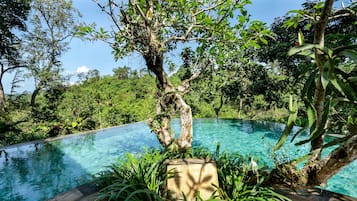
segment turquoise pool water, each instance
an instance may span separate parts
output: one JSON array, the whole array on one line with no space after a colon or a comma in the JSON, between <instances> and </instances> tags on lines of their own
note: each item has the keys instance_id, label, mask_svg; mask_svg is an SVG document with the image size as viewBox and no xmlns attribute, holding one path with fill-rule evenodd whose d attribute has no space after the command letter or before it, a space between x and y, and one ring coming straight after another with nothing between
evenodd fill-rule
<instances>
[{"instance_id":1,"label":"turquoise pool water","mask_svg":"<svg viewBox=\"0 0 357 201\"><path fill-rule=\"evenodd\" d=\"M9 161L5 160L4 153L0 158L0 200L8 201L17 200L27 200L32 201L48 199L59 193L63 192L87 182L91 180L93 175L104 169L117 160L127 152L136 153L142 152L145 147L160 147L156 137L150 131L146 123L141 122L87 134L69 136L62 139L42 144L28 144L4 148L8 154ZM243 155L253 155L261 166L273 164L271 148L276 142L283 128L283 125L266 122L227 120L204 119L194 120L194 146L203 146L214 151L217 143L221 144L221 149L231 152L239 152ZM357 161L356 160L328 181L327 189L333 191L357 197ZM284 147L277 156L281 161L306 153L308 146L298 147L291 145ZM179 123L174 120L173 125L174 131L179 132Z\"/></svg>"}]
</instances>

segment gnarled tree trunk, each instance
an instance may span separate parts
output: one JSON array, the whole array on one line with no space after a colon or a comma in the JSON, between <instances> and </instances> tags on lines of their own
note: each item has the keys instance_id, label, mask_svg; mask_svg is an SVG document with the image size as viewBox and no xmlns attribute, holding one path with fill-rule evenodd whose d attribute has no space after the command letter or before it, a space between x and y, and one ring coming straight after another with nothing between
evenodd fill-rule
<instances>
[{"instance_id":1,"label":"gnarled tree trunk","mask_svg":"<svg viewBox=\"0 0 357 201\"><path fill-rule=\"evenodd\" d=\"M158 52L152 52L149 54L144 56L148 69L154 73L157 79L158 95L159 102L158 100L157 116L149 121L149 125L154 132L157 136L161 144L167 149L172 145L180 150L184 150L188 149L192 147L192 138L193 134L192 127L192 114L190 106L186 104L186 103L182 96L182 92L189 87L189 81L183 82L183 84L176 89L171 83L168 79L164 71L163 66L163 54ZM171 114L179 110L181 127L180 135L177 140L174 135L170 130ZM151 50L156 50L161 49L155 45Z\"/></svg>"}]
</instances>

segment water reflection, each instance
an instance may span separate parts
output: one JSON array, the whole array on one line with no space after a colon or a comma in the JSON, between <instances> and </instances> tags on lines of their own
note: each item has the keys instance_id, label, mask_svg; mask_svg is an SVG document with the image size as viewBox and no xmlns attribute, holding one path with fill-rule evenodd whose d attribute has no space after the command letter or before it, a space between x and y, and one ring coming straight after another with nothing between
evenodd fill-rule
<instances>
[{"instance_id":1,"label":"water reflection","mask_svg":"<svg viewBox=\"0 0 357 201\"><path fill-rule=\"evenodd\" d=\"M81 184L89 178L90 176L77 162L63 152L63 146L74 146L73 153L79 153L80 146L76 146L65 141L57 141L55 142L36 145L32 144L4 150L8 153L9 160L7 162L4 156L0 158L0 196L1 200L45 200L53 196L58 193L62 192ZM93 137L89 136L78 142L86 146L93 144ZM69 180L68 178L73 178Z\"/></svg>"},{"instance_id":2,"label":"water reflection","mask_svg":"<svg viewBox=\"0 0 357 201\"><path fill-rule=\"evenodd\" d=\"M33 201L40 200L45 200L55 195L90 181L94 177L91 177L116 161L127 152L136 153L140 153L147 147L160 147L159 143L154 135L150 131L146 123L142 122L88 134L70 136L50 143L18 145L14 147L8 147L3 149L8 153L9 159L7 163L3 153L0 159L0 200L29 200Z\"/></svg>"}]
</instances>

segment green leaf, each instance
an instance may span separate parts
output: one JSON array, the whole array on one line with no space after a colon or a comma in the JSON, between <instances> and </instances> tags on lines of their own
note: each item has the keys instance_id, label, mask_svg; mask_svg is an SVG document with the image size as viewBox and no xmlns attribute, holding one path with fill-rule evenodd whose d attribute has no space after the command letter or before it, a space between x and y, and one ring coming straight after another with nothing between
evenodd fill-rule
<instances>
[{"instance_id":1,"label":"green leaf","mask_svg":"<svg viewBox=\"0 0 357 201\"><path fill-rule=\"evenodd\" d=\"M345 92L344 91L338 82L336 78L336 76L333 76L330 80L330 82L335 89L344 96L346 96Z\"/></svg>"},{"instance_id":2,"label":"green leaf","mask_svg":"<svg viewBox=\"0 0 357 201\"><path fill-rule=\"evenodd\" d=\"M312 102L308 102L307 105L307 109L306 113L307 111L308 121L308 126L310 129L316 120L316 111L312 104L310 103Z\"/></svg>"},{"instance_id":3,"label":"green leaf","mask_svg":"<svg viewBox=\"0 0 357 201\"><path fill-rule=\"evenodd\" d=\"M311 29L312 25L313 24L309 23L306 25L306 29L309 30Z\"/></svg>"},{"instance_id":4,"label":"green leaf","mask_svg":"<svg viewBox=\"0 0 357 201\"><path fill-rule=\"evenodd\" d=\"M303 34L301 30L300 30L298 34L298 39L299 45L304 45L305 43Z\"/></svg>"},{"instance_id":5,"label":"green leaf","mask_svg":"<svg viewBox=\"0 0 357 201\"><path fill-rule=\"evenodd\" d=\"M329 111L330 111L331 101L327 99L326 102L323 113L322 117L321 122L318 127L317 127L311 132L310 137L309 139L301 141L295 144L296 146L304 144L314 140L320 136L321 135L325 133L325 128L328 117Z\"/></svg>"},{"instance_id":6,"label":"green leaf","mask_svg":"<svg viewBox=\"0 0 357 201\"><path fill-rule=\"evenodd\" d=\"M298 111L297 108L297 103L295 103L294 105L292 96L290 96L289 103L290 116L289 114L287 125L286 125L282 134L279 140L273 149L273 152L281 148L284 143L285 143L287 138L291 132L295 124L295 123L297 116Z\"/></svg>"},{"instance_id":7,"label":"green leaf","mask_svg":"<svg viewBox=\"0 0 357 201\"><path fill-rule=\"evenodd\" d=\"M246 17L245 17L241 15L239 17L239 22L240 24L244 24L246 21L247 20Z\"/></svg>"},{"instance_id":8,"label":"green leaf","mask_svg":"<svg viewBox=\"0 0 357 201\"><path fill-rule=\"evenodd\" d=\"M348 140L352 135L351 136L341 137L343 138L338 138L323 145L323 148L327 148L332 146L340 144Z\"/></svg>"},{"instance_id":9,"label":"green leaf","mask_svg":"<svg viewBox=\"0 0 357 201\"><path fill-rule=\"evenodd\" d=\"M303 98L305 96L307 97L302 99L306 99L308 101L312 101L314 91L315 85L314 87L315 82L314 82L318 71L317 70L313 70L315 71L312 71L304 85L301 93Z\"/></svg>"},{"instance_id":10,"label":"green leaf","mask_svg":"<svg viewBox=\"0 0 357 201\"><path fill-rule=\"evenodd\" d=\"M326 62L324 65L322 75L320 79L321 79L321 83L324 89L326 90L326 88L329 82L329 75L328 77L329 71L330 66L329 68L330 64L331 66L330 62Z\"/></svg>"},{"instance_id":11,"label":"green leaf","mask_svg":"<svg viewBox=\"0 0 357 201\"><path fill-rule=\"evenodd\" d=\"M295 138L305 131L307 128L308 127L303 127L299 129L298 132L295 133L292 138L290 142L293 142Z\"/></svg>"},{"instance_id":12,"label":"green leaf","mask_svg":"<svg viewBox=\"0 0 357 201\"><path fill-rule=\"evenodd\" d=\"M268 45L268 41L267 40L263 38L259 38L261 42L265 45Z\"/></svg>"},{"instance_id":13,"label":"green leaf","mask_svg":"<svg viewBox=\"0 0 357 201\"><path fill-rule=\"evenodd\" d=\"M348 50L343 50L340 54L344 56L349 58L355 62L357 62L357 52L356 50L346 49Z\"/></svg>"},{"instance_id":14,"label":"green leaf","mask_svg":"<svg viewBox=\"0 0 357 201\"><path fill-rule=\"evenodd\" d=\"M297 47L294 47L289 50L288 55L291 56L304 51L309 50L310 50L316 47L316 45L312 44L308 44L306 45L301 46Z\"/></svg>"},{"instance_id":15,"label":"green leaf","mask_svg":"<svg viewBox=\"0 0 357 201\"><path fill-rule=\"evenodd\" d=\"M211 47L209 51L211 55L215 55L216 54L216 50L217 48L218 47L214 46L212 47Z\"/></svg>"},{"instance_id":16,"label":"green leaf","mask_svg":"<svg viewBox=\"0 0 357 201\"><path fill-rule=\"evenodd\" d=\"M292 164L296 164L300 163L309 159L311 155L311 153L307 153L309 154L306 154L298 158L293 160L294 161L291 161Z\"/></svg>"},{"instance_id":17,"label":"green leaf","mask_svg":"<svg viewBox=\"0 0 357 201\"><path fill-rule=\"evenodd\" d=\"M71 125L72 127L73 128L77 127L78 124L75 120L74 123L73 121Z\"/></svg>"}]
</instances>

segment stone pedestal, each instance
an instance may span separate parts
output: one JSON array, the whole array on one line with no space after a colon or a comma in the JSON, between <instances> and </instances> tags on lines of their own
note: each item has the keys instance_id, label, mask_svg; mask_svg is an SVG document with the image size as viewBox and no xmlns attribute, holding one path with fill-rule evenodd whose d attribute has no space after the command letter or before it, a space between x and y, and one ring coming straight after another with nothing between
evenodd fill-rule
<instances>
[{"instance_id":1,"label":"stone pedestal","mask_svg":"<svg viewBox=\"0 0 357 201\"><path fill-rule=\"evenodd\" d=\"M217 189L212 185L218 186L218 178L216 165L214 161L202 159L177 159L175 160L170 160L166 161L167 167L167 171L170 171L174 173L174 177L167 179L167 184L168 198L174 200L183 200L183 193L184 193L188 201L194 200L194 199L199 191L201 197L205 200L210 198Z\"/></svg>"}]
</instances>

